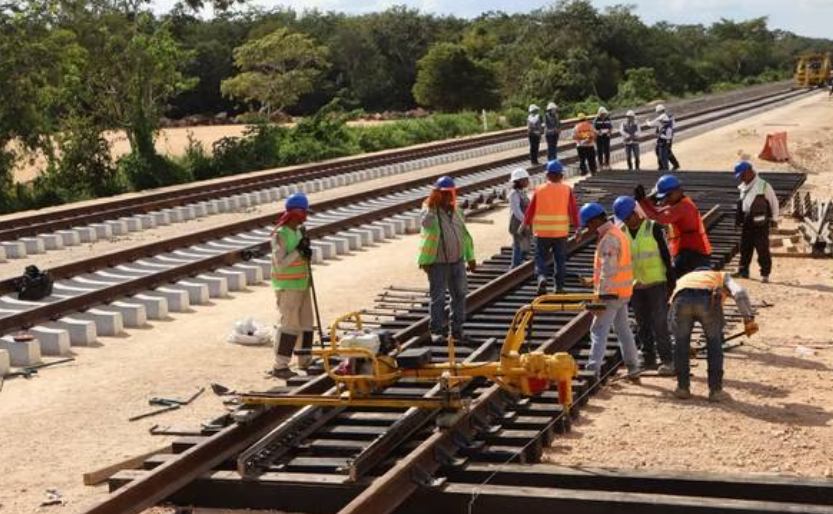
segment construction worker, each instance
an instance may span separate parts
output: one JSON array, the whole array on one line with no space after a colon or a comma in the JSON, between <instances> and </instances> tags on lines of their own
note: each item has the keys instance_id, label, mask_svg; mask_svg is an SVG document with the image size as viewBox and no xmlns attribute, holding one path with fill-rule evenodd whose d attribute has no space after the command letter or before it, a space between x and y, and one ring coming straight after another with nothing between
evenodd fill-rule
<instances>
[{"instance_id":1,"label":"construction worker","mask_svg":"<svg viewBox=\"0 0 833 514\"><path fill-rule=\"evenodd\" d=\"M749 161L743 160L736 164L734 171L735 178L741 181L739 186L740 196L737 208L736 225L741 228L741 253L739 270L734 276L742 278L749 278L749 269L752 258L753 251L757 251L762 283L768 282L772 266L769 241L770 227L776 227L779 220L779 202L774 190L770 184L758 176L752 165Z\"/></svg>"},{"instance_id":2,"label":"construction worker","mask_svg":"<svg viewBox=\"0 0 833 514\"><path fill-rule=\"evenodd\" d=\"M306 235L302 225L306 221L309 204L307 197L300 192L288 197L285 203L285 210L274 228L271 239L272 255L271 281L274 289L280 314L280 323L275 342L275 362L273 368L269 373L272 377L286 379L295 375L288 367L293 353L298 357L298 367L305 370L312 362L313 324L313 313L310 286L310 262L312 251L309 239ZM300 348L295 350L300 340Z\"/></svg>"},{"instance_id":3,"label":"construction worker","mask_svg":"<svg viewBox=\"0 0 833 514\"><path fill-rule=\"evenodd\" d=\"M547 162L552 161L557 159L557 147L560 134L560 118L557 109L558 109L556 104L551 102L547 105L547 109L544 117L545 127L545 137L547 144Z\"/></svg>"},{"instance_id":4,"label":"construction worker","mask_svg":"<svg viewBox=\"0 0 833 514\"><path fill-rule=\"evenodd\" d=\"M657 137L655 152L658 160L658 168L660 171L669 170L669 165L673 166L672 171L677 171L680 167L679 163L674 155L672 150L675 125L673 116L667 113L665 106L662 104L658 104L655 109L657 116L654 120L648 121L647 126L655 128Z\"/></svg>"},{"instance_id":5,"label":"construction worker","mask_svg":"<svg viewBox=\"0 0 833 514\"><path fill-rule=\"evenodd\" d=\"M640 170L640 146L641 130L639 124L636 120L634 110L627 111L625 121L621 123L619 130L623 139L626 155L627 165L629 170Z\"/></svg>"},{"instance_id":6,"label":"construction worker","mask_svg":"<svg viewBox=\"0 0 833 514\"><path fill-rule=\"evenodd\" d=\"M703 269L698 269L680 278L673 293L669 318L675 340L675 365L677 377L677 388L674 393L677 398L684 399L690 398L690 353L691 333L695 322L699 322L706 337L708 372L709 400L713 402L721 402L731 397L722 390L724 327L723 304L727 295L733 297L744 321L746 334L751 336L758 331L747 291L733 280L728 273Z\"/></svg>"},{"instance_id":7,"label":"construction worker","mask_svg":"<svg viewBox=\"0 0 833 514\"><path fill-rule=\"evenodd\" d=\"M668 174L660 177L655 186L656 191L648 198L644 188L641 184L634 189L634 196L648 218L668 227L668 244L674 263L675 274L677 278L697 268L710 266L711 245L698 208L690 198L684 195L681 182L675 175ZM657 206L654 201L660 201L665 205Z\"/></svg>"},{"instance_id":8,"label":"construction worker","mask_svg":"<svg viewBox=\"0 0 833 514\"><path fill-rule=\"evenodd\" d=\"M528 114L527 124L531 165L539 165L538 157L540 145L541 135L543 132L543 122L539 112L539 107L533 104L528 107L529 116Z\"/></svg>"},{"instance_id":9,"label":"construction worker","mask_svg":"<svg viewBox=\"0 0 833 514\"><path fill-rule=\"evenodd\" d=\"M633 273L633 293L630 301L637 323L637 338L641 345L643 367L647 369L657 368L657 354L661 362L657 373L662 376L674 375L672 347L667 322L667 304L670 290L673 290L674 279L670 253L667 247L661 226L652 220L644 220L636 210L636 202L632 197L620 196L613 203L614 218L623 223L623 231L630 243Z\"/></svg>"},{"instance_id":10,"label":"construction worker","mask_svg":"<svg viewBox=\"0 0 833 514\"><path fill-rule=\"evenodd\" d=\"M593 372L598 380L609 334L612 326L617 336L627 370L629 380L639 383L639 375L638 352L629 326L628 303L632 295L633 287L633 275L630 244L624 233L608 219L604 209L599 203L585 203L580 210L581 227L586 229L586 235L598 234L598 240L595 251L593 284L595 295L616 295L616 300L604 300L605 309L601 311L592 310L594 317L591 327L591 354L587 369Z\"/></svg>"},{"instance_id":11,"label":"construction worker","mask_svg":"<svg viewBox=\"0 0 833 514\"><path fill-rule=\"evenodd\" d=\"M566 274L566 251L567 239L571 226L577 226L578 212L574 195L571 187L563 183L563 165L558 161L550 161L546 168L547 182L537 187L525 214L524 224L521 229L525 231L531 226L536 239L535 271L538 287L538 295L547 294L547 262L551 254L554 261L554 280L557 293L564 293Z\"/></svg>"},{"instance_id":12,"label":"construction worker","mask_svg":"<svg viewBox=\"0 0 833 514\"><path fill-rule=\"evenodd\" d=\"M462 211L456 204L456 187L453 179L447 176L438 179L431 193L423 204L421 215L421 237L418 264L428 275L430 298L430 328L433 341L445 340L446 328L448 321L446 311L446 291L450 292L451 302L451 334L458 342L463 340L463 324L466 314L466 296L468 291L466 269L473 272L476 266L472 238L465 224Z\"/></svg>"},{"instance_id":13,"label":"construction worker","mask_svg":"<svg viewBox=\"0 0 833 514\"><path fill-rule=\"evenodd\" d=\"M512 171L510 177L512 188L508 196L510 211L509 231L512 236L513 242L513 249L511 265L512 268L517 267L525 261L531 246L531 232L527 228L520 230L524 222L525 213L530 201L526 191L529 185L529 174L524 168L518 168Z\"/></svg>"},{"instance_id":14,"label":"construction worker","mask_svg":"<svg viewBox=\"0 0 833 514\"><path fill-rule=\"evenodd\" d=\"M613 127L612 120L610 119L608 110L602 105L598 110L597 115L593 122L593 126L596 133L597 156L600 169L610 169L610 144Z\"/></svg>"},{"instance_id":15,"label":"construction worker","mask_svg":"<svg viewBox=\"0 0 833 514\"><path fill-rule=\"evenodd\" d=\"M587 175L588 167L592 176L597 172L596 164L595 143L596 134L592 124L588 121L586 113L579 113L577 117L578 121L573 130L573 138L575 142L580 164L580 171L582 176Z\"/></svg>"}]
</instances>

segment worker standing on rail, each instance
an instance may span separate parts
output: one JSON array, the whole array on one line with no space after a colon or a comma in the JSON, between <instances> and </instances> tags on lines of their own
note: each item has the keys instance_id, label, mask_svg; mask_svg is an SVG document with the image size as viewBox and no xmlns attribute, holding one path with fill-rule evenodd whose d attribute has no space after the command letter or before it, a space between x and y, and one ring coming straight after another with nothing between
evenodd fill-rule
<instances>
[{"instance_id":1,"label":"worker standing on rail","mask_svg":"<svg viewBox=\"0 0 833 514\"><path fill-rule=\"evenodd\" d=\"M680 167L679 163L673 153L673 141L675 125L673 116L667 113L665 106L662 104L658 104L655 109L657 116L654 120L648 121L647 125L655 129L657 137L655 153L656 152L658 163L658 169L661 171L668 170L677 171Z\"/></svg>"},{"instance_id":2,"label":"worker standing on rail","mask_svg":"<svg viewBox=\"0 0 833 514\"><path fill-rule=\"evenodd\" d=\"M620 196L613 202L613 210L615 218L623 223L623 231L630 243L633 273L633 291L631 302L637 325L637 338L640 343L644 368L649 369L657 368L657 357L659 354L660 365L657 373L662 376L674 375L672 347L667 322L667 309L669 293L674 288L674 278L670 253L667 247L661 226L652 220L644 220L636 210L636 201L630 196Z\"/></svg>"},{"instance_id":3,"label":"worker standing on rail","mask_svg":"<svg viewBox=\"0 0 833 514\"><path fill-rule=\"evenodd\" d=\"M736 221L736 226L741 227L741 253L739 270L734 276L742 278L749 278L749 268L751 263L753 251L757 251L762 283L768 282L772 266L769 238L771 227L776 227L779 220L779 204L778 199L772 186L758 175L749 161L741 160L734 168L735 178L742 180L739 186L740 196L737 208Z\"/></svg>"},{"instance_id":4,"label":"worker standing on rail","mask_svg":"<svg viewBox=\"0 0 833 514\"><path fill-rule=\"evenodd\" d=\"M579 113L577 117L578 121L573 130L573 138L575 142L578 156L581 175L583 176L587 174L589 168L591 175L595 175L597 170L596 165L595 144L596 134L592 124L588 121L586 113Z\"/></svg>"},{"instance_id":5,"label":"worker standing on rail","mask_svg":"<svg viewBox=\"0 0 833 514\"><path fill-rule=\"evenodd\" d=\"M530 159L532 165L536 166L540 164L538 160L540 146L541 136L543 132L543 121L539 113L539 109L537 105L531 104L528 109L529 113L527 123Z\"/></svg>"},{"instance_id":6,"label":"worker standing on rail","mask_svg":"<svg viewBox=\"0 0 833 514\"><path fill-rule=\"evenodd\" d=\"M644 187L640 184L634 189L634 196L648 218L668 227L667 239L671 255L674 260L675 273L678 278L695 269L710 265L711 245L698 209L692 200L683 193L682 185L676 175L663 175L657 182L655 191L650 197L646 195ZM664 203L661 207L656 205L657 201Z\"/></svg>"},{"instance_id":7,"label":"worker standing on rail","mask_svg":"<svg viewBox=\"0 0 833 514\"><path fill-rule=\"evenodd\" d=\"M524 225L524 221L526 210L531 202L526 191L529 185L529 174L524 168L518 168L513 170L510 177L512 188L508 196L510 211L509 231L512 236L513 242L513 248L511 266L513 268L517 267L525 261L531 247L531 231Z\"/></svg>"},{"instance_id":8,"label":"worker standing on rail","mask_svg":"<svg viewBox=\"0 0 833 514\"><path fill-rule=\"evenodd\" d=\"M636 171L640 170L640 146L641 130L639 124L636 120L634 110L627 111L625 121L621 123L619 130L622 136L626 154L627 165L629 170L634 170L634 163Z\"/></svg>"},{"instance_id":9,"label":"worker standing on rail","mask_svg":"<svg viewBox=\"0 0 833 514\"><path fill-rule=\"evenodd\" d=\"M605 309L600 311L593 310L594 317L591 327L591 354L587 368L599 378L609 333L612 325L617 337L628 372L628 380L639 383L639 375L638 353L629 324L628 304L633 292L633 274L630 243L624 233L608 219L604 209L599 203L586 203L580 210L581 227L586 228L586 235L598 234L594 263L593 287L596 295L616 295L616 300L604 300Z\"/></svg>"},{"instance_id":10,"label":"worker standing on rail","mask_svg":"<svg viewBox=\"0 0 833 514\"><path fill-rule=\"evenodd\" d=\"M613 127L612 120L610 119L608 110L602 105L598 110L597 115L593 122L593 126L596 133L597 156L600 170L610 169L610 144Z\"/></svg>"},{"instance_id":11,"label":"worker standing on rail","mask_svg":"<svg viewBox=\"0 0 833 514\"><path fill-rule=\"evenodd\" d=\"M310 287L310 268L309 264L312 254L309 238L305 234L302 225L306 221L309 204L307 197L301 193L296 193L287 198L284 212L278 221L273 231L271 240L272 254L271 282L276 294L277 306L280 313L280 324L275 343L275 364L269 374L276 378L286 379L295 375L288 367L294 351L298 359L298 367L305 370L312 362L313 324L313 312ZM300 339L300 349L295 349Z\"/></svg>"},{"instance_id":12,"label":"worker standing on rail","mask_svg":"<svg viewBox=\"0 0 833 514\"><path fill-rule=\"evenodd\" d=\"M706 338L708 371L709 401L718 402L730 399L729 395L723 391L723 361L724 325L723 304L727 295L733 297L744 321L746 335L750 336L758 331L747 291L733 280L728 273L699 268L679 279L673 293L669 319L675 338L675 364L678 386L674 393L677 398L684 399L690 398L690 353L691 334L695 321L700 323Z\"/></svg>"},{"instance_id":13,"label":"worker standing on rail","mask_svg":"<svg viewBox=\"0 0 833 514\"><path fill-rule=\"evenodd\" d=\"M579 218L575 198L571 187L563 183L563 165L558 161L550 161L546 168L547 182L537 187L525 214L525 218L521 230L526 232L530 226L536 238L535 272L537 279L537 294L542 295L547 293L547 262L551 254L554 261L554 280L557 294L565 291L566 269L566 251L567 239L571 226L576 227Z\"/></svg>"},{"instance_id":14,"label":"worker standing on rail","mask_svg":"<svg viewBox=\"0 0 833 514\"><path fill-rule=\"evenodd\" d=\"M557 159L557 149L560 133L560 118L557 109L558 109L556 103L550 102L547 106L547 108L544 119L545 125L545 136L547 144L547 162L552 161Z\"/></svg>"},{"instance_id":15,"label":"worker standing on rail","mask_svg":"<svg viewBox=\"0 0 833 514\"><path fill-rule=\"evenodd\" d=\"M473 271L476 267L473 244L473 240L465 224L462 210L456 204L456 187L453 179L447 176L438 179L432 192L423 204L421 215L421 238L418 259L418 266L427 273L429 283L430 301L430 328L433 340L438 341L444 340L448 321L446 310L446 291L450 291L451 303L451 334L457 342L463 340L463 324L466 314L466 296L468 292L466 270Z\"/></svg>"}]
</instances>

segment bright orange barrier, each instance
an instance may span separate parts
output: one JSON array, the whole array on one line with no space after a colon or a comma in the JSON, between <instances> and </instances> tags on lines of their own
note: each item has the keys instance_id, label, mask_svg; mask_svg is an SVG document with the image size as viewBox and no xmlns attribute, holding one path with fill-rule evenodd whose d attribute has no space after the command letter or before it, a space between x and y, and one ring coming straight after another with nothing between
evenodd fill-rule
<instances>
[{"instance_id":1,"label":"bright orange barrier","mask_svg":"<svg viewBox=\"0 0 833 514\"><path fill-rule=\"evenodd\" d=\"M761 152L758 157L763 160L774 162L784 162L790 159L789 153L787 147L787 132L779 132L774 134L767 134L766 143L764 148Z\"/></svg>"}]
</instances>

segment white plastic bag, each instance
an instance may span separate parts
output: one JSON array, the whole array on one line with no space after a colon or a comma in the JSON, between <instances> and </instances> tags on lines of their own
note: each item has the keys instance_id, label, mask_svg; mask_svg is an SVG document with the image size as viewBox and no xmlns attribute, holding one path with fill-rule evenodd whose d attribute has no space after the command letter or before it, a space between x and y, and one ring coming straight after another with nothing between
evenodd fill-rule
<instances>
[{"instance_id":1,"label":"white plastic bag","mask_svg":"<svg viewBox=\"0 0 833 514\"><path fill-rule=\"evenodd\" d=\"M272 334L272 328L257 321L250 317L235 322L234 329L226 339L230 343L248 346L255 346L271 344L273 339Z\"/></svg>"}]
</instances>

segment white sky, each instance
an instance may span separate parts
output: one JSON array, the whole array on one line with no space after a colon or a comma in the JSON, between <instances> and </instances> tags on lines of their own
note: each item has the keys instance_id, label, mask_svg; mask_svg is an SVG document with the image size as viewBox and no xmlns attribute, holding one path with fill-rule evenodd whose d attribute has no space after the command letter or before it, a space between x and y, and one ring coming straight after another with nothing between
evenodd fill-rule
<instances>
[{"instance_id":1,"label":"white sky","mask_svg":"<svg viewBox=\"0 0 833 514\"><path fill-rule=\"evenodd\" d=\"M597 7L624 4L636 5L636 12L644 21L651 24L661 20L677 24L694 23L710 24L722 17L737 20L747 19L760 16L769 16L769 27L785 29L803 36L833 38L833 0L592 0ZM382 10L393 5L404 4L428 12L440 14L452 14L464 17L474 17L485 11L528 12L545 5L541 0L514 0L510 2L499 0L367 0L360 2L353 0L250 0L250 4L266 7L289 6L299 10L306 8L317 8L324 11L332 10L350 13L363 13ZM154 0L156 10L162 12L168 11L177 0Z\"/></svg>"}]
</instances>

